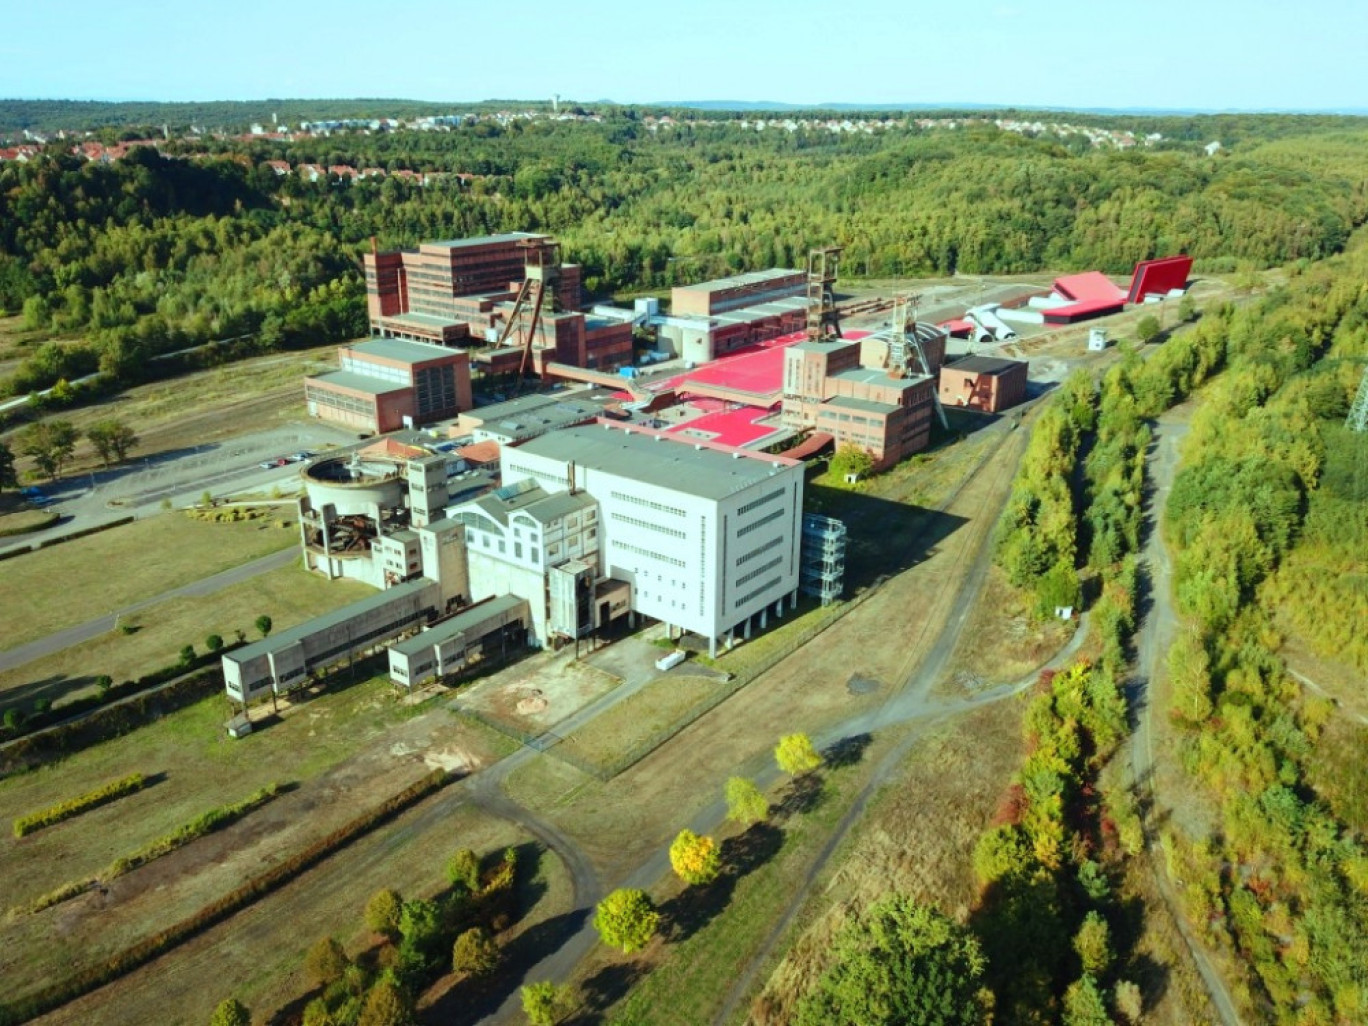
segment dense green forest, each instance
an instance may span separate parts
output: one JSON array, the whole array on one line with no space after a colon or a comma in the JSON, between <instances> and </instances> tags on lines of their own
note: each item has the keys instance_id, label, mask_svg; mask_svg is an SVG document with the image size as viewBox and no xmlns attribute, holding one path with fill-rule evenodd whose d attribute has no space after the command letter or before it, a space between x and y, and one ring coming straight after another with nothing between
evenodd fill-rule
<instances>
[{"instance_id":1,"label":"dense green forest","mask_svg":"<svg viewBox=\"0 0 1368 1026\"><path fill-rule=\"evenodd\" d=\"M703 121L653 134L628 110L602 122L482 122L448 133L347 134L294 142L170 144L185 157L138 150L115 164L84 163L52 146L38 161L0 165L0 309L23 313L30 327L81 336L83 343L37 351L7 388L18 394L101 368L127 380L147 371L150 357L212 341L250 336L248 350L324 342L365 332L359 256L374 235L382 248L508 229L559 234L567 258L582 263L590 293L659 288L743 269L801 264L809 246L843 243L847 276L997 273L1093 268L1124 274L1137 259L1188 251L1204 272L1314 260L1338 251L1368 212L1368 133L1328 119L1257 119L1267 130L1212 159L1192 145L1118 152L1007 133L989 125L862 134L751 132ZM296 175L277 176L264 162L268 159L472 174L474 179L441 178L426 187L394 177L309 183Z\"/></svg>"}]
</instances>

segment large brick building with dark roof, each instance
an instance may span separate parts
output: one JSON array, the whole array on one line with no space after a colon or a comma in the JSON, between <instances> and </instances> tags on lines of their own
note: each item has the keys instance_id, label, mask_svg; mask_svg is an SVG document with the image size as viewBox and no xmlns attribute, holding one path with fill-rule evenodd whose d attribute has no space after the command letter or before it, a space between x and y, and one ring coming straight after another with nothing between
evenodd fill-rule
<instances>
[{"instance_id":1,"label":"large brick building with dark roof","mask_svg":"<svg viewBox=\"0 0 1368 1026\"><path fill-rule=\"evenodd\" d=\"M472 406L469 358L465 352L431 344L398 339L378 339L338 348L340 370L305 378L306 400L309 414L370 433L382 433L453 417Z\"/></svg>"}]
</instances>

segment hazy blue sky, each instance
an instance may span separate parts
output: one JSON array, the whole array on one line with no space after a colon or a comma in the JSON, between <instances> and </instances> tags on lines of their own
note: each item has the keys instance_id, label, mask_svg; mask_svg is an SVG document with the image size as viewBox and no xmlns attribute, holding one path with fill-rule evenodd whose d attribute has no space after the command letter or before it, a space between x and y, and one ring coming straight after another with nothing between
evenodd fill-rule
<instances>
[{"instance_id":1,"label":"hazy blue sky","mask_svg":"<svg viewBox=\"0 0 1368 1026\"><path fill-rule=\"evenodd\" d=\"M640 102L673 99L732 99L798 102L941 103L969 102L1077 107L1368 109L1368 0L1143 0L1139 2L992 0L839 0L835 2L718 0L664 4L602 0L510 3L463 0L251 0L209 4L201 0L4 0L0 12L0 97L183 100L382 96L437 100L562 97Z\"/></svg>"}]
</instances>

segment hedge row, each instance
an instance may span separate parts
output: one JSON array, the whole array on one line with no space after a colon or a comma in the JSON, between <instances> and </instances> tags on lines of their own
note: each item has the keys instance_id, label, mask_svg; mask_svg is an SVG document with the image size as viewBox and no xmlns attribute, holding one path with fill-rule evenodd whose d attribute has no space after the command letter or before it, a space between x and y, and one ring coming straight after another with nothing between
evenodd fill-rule
<instances>
[{"instance_id":1,"label":"hedge row","mask_svg":"<svg viewBox=\"0 0 1368 1026\"><path fill-rule=\"evenodd\" d=\"M83 812L141 789L146 781L141 773L133 773L123 778L105 784L89 792L15 819L13 823L14 837L20 838L43 828L73 817Z\"/></svg>"},{"instance_id":2,"label":"hedge row","mask_svg":"<svg viewBox=\"0 0 1368 1026\"><path fill-rule=\"evenodd\" d=\"M250 880L223 897L201 908L197 913L113 955L101 963L89 967L26 998L0 1007L0 1026L11 1026L43 1015L125 975L215 925L289 882L296 876L452 781L445 770L435 770L384 803Z\"/></svg>"},{"instance_id":3,"label":"hedge row","mask_svg":"<svg viewBox=\"0 0 1368 1026\"><path fill-rule=\"evenodd\" d=\"M79 719L21 737L0 747L0 776L32 768L126 733L158 718L223 690L223 677L218 666L185 677L160 689L136 694L138 682L126 682L115 687L135 692L134 697L114 705L105 707ZM62 706L60 713L64 717L85 708L86 698ZM98 705L98 700L91 696L90 705Z\"/></svg>"},{"instance_id":4,"label":"hedge row","mask_svg":"<svg viewBox=\"0 0 1368 1026\"><path fill-rule=\"evenodd\" d=\"M167 835L163 836L120 858L92 877L68 883L35 899L29 903L10 910L13 915L36 913L76 897L102 883L106 883L147 863L171 853L205 835L229 825L270 801L281 793L281 785L273 783L259 790L240 802L212 809Z\"/></svg>"}]
</instances>

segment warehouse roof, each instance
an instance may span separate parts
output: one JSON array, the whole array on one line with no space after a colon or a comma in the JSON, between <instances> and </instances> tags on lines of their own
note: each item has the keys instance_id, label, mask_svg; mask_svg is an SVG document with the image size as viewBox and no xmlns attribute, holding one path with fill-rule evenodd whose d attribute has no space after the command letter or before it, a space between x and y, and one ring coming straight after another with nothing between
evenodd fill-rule
<instances>
[{"instance_id":1,"label":"warehouse roof","mask_svg":"<svg viewBox=\"0 0 1368 1026\"><path fill-rule=\"evenodd\" d=\"M906 377L892 377L886 369L877 368L855 367L830 376L833 379L869 385L870 384L904 391L915 385L928 380L928 376L920 374L910 375Z\"/></svg>"},{"instance_id":2,"label":"warehouse roof","mask_svg":"<svg viewBox=\"0 0 1368 1026\"><path fill-rule=\"evenodd\" d=\"M996 376L1028 365L1023 361L1017 361L1008 359L979 356L969 356L946 366L951 370Z\"/></svg>"},{"instance_id":3,"label":"warehouse roof","mask_svg":"<svg viewBox=\"0 0 1368 1026\"><path fill-rule=\"evenodd\" d=\"M387 338L371 340L347 347L348 351L364 356L370 356L413 364L459 355L461 351L438 345L421 342Z\"/></svg>"},{"instance_id":4,"label":"warehouse roof","mask_svg":"<svg viewBox=\"0 0 1368 1026\"><path fill-rule=\"evenodd\" d=\"M847 396L836 396L824 401L823 406L850 409L886 415L897 408L894 404Z\"/></svg>"},{"instance_id":5,"label":"warehouse roof","mask_svg":"<svg viewBox=\"0 0 1368 1026\"><path fill-rule=\"evenodd\" d=\"M454 249L468 248L493 244L516 242L526 239L540 239L549 237L541 234L520 232L511 232L453 240L439 240L421 243L420 248L425 249L433 248Z\"/></svg>"},{"instance_id":6,"label":"warehouse roof","mask_svg":"<svg viewBox=\"0 0 1368 1026\"><path fill-rule=\"evenodd\" d=\"M706 499L718 500L799 464L781 457L766 456L717 444L678 439L665 433L614 425L601 421L597 424L570 428L534 439L520 447L522 451Z\"/></svg>"},{"instance_id":7,"label":"warehouse roof","mask_svg":"<svg viewBox=\"0 0 1368 1026\"><path fill-rule=\"evenodd\" d=\"M703 282L674 287L679 290L697 292L712 292L764 283L804 273L796 269L772 268L765 270L750 272Z\"/></svg>"},{"instance_id":8,"label":"warehouse roof","mask_svg":"<svg viewBox=\"0 0 1368 1026\"><path fill-rule=\"evenodd\" d=\"M361 392L372 395L383 395L393 392L406 390L410 387L397 382L384 380L349 371L334 371L307 377L305 382Z\"/></svg>"},{"instance_id":9,"label":"warehouse roof","mask_svg":"<svg viewBox=\"0 0 1368 1026\"><path fill-rule=\"evenodd\" d=\"M426 578L418 578L376 593L310 620L224 654L223 658L242 664L259 657L283 650L319 633L382 609L388 605L419 595L426 589L434 587L436 582Z\"/></svg>"},{"instance_id":10,"label":"warehouse roof","mask_svg":"<svg viewBox=\"0 0 1368 1026\"><path fill-rule=\"evenodd\" d=\"M463 634L489 620L509 613L528 608L528 601L515 595L503 595L481 602L451 617L421 631L416 635L392 645L391 650L406 656L416 655L431 647Z\"/></svg>"}]
</instances>

